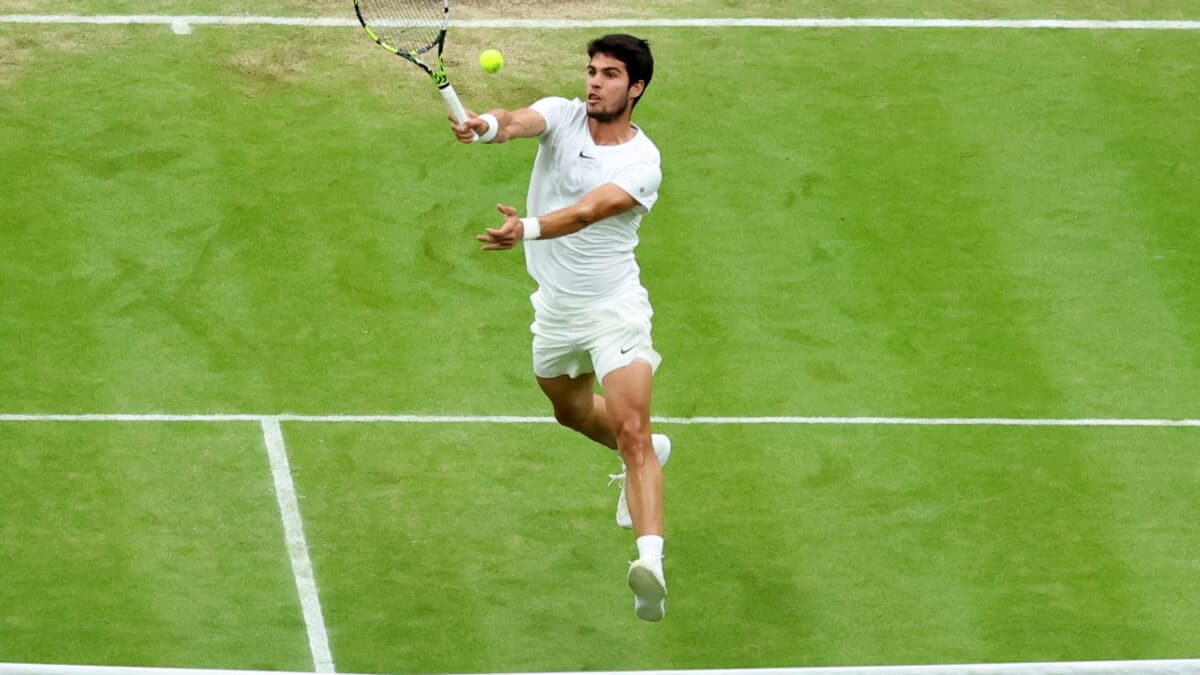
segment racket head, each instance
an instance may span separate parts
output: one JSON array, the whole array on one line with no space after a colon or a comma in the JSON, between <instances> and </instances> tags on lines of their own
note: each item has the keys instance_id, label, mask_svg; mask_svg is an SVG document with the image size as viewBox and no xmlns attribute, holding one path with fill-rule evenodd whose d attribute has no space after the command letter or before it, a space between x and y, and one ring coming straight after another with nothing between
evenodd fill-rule
<instances>
[{"instance_id":1,"label":"racket head","mask_svg":"<svg viewBox=\"0 0 1200 675\"><path fill-rule=\"evenodd\" d=\"M393 53L413 61L432 73L431 67L419 58L436 47L439 68L441 52L449 25L449 0L355 0L354 4L357 17L368 35L381 46Z\"/></svg>"}]
</instances>

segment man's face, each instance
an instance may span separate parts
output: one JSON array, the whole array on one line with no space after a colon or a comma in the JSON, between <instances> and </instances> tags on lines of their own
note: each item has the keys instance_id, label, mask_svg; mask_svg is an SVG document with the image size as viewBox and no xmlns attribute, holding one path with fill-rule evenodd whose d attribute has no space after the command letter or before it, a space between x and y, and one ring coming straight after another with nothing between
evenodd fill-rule
<instances>
[{"instance_id":1,"label":"man's face","mask_svg":"<svg viewBox=\"0 0 1200 675\"><path fill-rule=\"evenodd\" d=\"M633 98L641 93L643 86L640 82L631 86L625 63L611 56L603 53L597 53L591 60L587 69L587 113L591 118L601 122L606 122L618 118L623 114Z\"/></svg>"}]
</instances>

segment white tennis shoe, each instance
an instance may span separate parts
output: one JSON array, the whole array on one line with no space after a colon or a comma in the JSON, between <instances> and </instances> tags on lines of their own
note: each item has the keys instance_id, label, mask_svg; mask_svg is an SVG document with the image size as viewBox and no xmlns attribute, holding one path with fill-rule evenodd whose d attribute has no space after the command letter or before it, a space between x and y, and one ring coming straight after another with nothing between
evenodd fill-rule
<instances>
[{"instance_id":1,"label":"white tennis shoe","mask_svg":"<svg viewBox=\"0 0 1200 675\"><path fill-rule=\"evenodd\" d=\"M655 566L642 558L630 564L628 575L628 583L635 596L635 614L644 621L653 622L661 621L665 615L665 600L667 593L665 580L661 571L661 564Z\"/></svg>"},{"instance_id":2,"label":"white tennis shoe","mask_svg":"<svg viewBox=\"0 0 1200 675\"><path fill-rule=\"evenodd\" d=\"M622 462L622 473L609 475L610 483L619 482L620 488L615 517L618 525L623 528L630 529L634 526L628 507L625 485L627 469ZM665 466L671 454L672 446L670 439L664 434L652 434L652 445L660 466Z\"/></svg>"}]
</instances>

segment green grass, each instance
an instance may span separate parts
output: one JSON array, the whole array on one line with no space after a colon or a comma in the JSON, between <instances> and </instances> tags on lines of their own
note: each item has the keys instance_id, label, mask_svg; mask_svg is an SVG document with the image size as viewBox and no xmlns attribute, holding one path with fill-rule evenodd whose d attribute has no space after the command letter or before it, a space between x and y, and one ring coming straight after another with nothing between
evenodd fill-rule
<instances>
[{"instance_id":1,"label":"green grass","mask_svg":"<svg viewBox=\"0 0 1200 675\"><path fill-rule=\"evenodd\" d=\"M38 422L0 425L0 448L6 485L0 516L0 565L8 582L0 586L0 661L235 668L306 669L311 663L260 431L249 425L180 425L61 424Z\"/></svg>"},{"instance_id":2,"label":"green grass","mask_svg":"<svg viewBox=\"0 0 1200 675\"><path fill-rule=\"evenodd\" d=\"M649 28L659 70L636 117L664 153L661 201L644 223L638 257L656 310L655 343L666 359L655 382L656 415L869 415L941 417L1195 417L1200 393L1200 252L1194 35L1190 32L905 30L716 30ZM1200 534L1189 511L1200 468L1200 438L1194 429L674 426L678 453L668 470L669 620L658 627L637 624L621 581L631 537L611 524L614 493L602 484L614 461L580 438L548 425L512 426L284 424L335 660L347 672L447 672L880 664L1195 657L1197 609L1178 595L1195 577ZM461 148L448 134L438 95L414 68L387 58L355 29L200 27L184 38L161 26L54 27L51 41L36 27L0 24L0 222L7 247L0 275L0 413L381 413L550 414L528 371L529 282L520 254L481 254L472 235L496 221L496 202L523 204L533 144ZM22 582L0 588L0 660L303 670L311 665L260 433L250 425L77 424L0 422L0 464L12 484L0 510L0 567ZM455 30L448 67L465 102L480 109L582 90L580 48L595 31L485 31ZM1037 4L944 3L753 5L751 15L1046 15ZM1195 6L1063 2L1052 11L1067 17L1195 18ZM144 3L86 3L60 8L29 0L13 11L162 11ZM719 2L646 6L647 13L728 16L739 8ZM472 62L483 45L505 50L506 70L487 77ZM331 15L334 5L279 3L265 11ZM189 12L242 13L225 2L193 2Z\"/></svg>"},{"instance_id":3,"label":"green grass","mask_svg":"<svg viewBox=\"0 0 1200 675\"><path fill-rule=\"evenodd\" d=\"M613 492L602 490L603 472L614 463L603 451L550 426L513 427L311 424L285 428L301 493L338 667L352 671L463 672L1033 661L1188 656L1197 646L1186 634L1200 614L1176 594L1194 573L1200 528L1189 522L1190 487L1200 473L1200 438L1191 430L1064 430L1060 429L672 426L676 455L667 469L669 502L667 567L672 591L667 622L631 630L629 599L621 584L631 541L612 521Z\"/></svg>"},{"instance_id":4,"label":"green grass","mask_svg":"<svg viewBox=\"0 0 1200 675\"><path fill-rule=\"evenodd\" d=\"M1200 249L1186 214L1196 212L1195 126L1175 124L1191 115L1195 65L1175 58L1191 45L1188 34L968 32L798 32L773 50L782 63L807 64L742 82L736 70L697 70L684 64L696 45L734 61L745 51L706 31L664 31L655 36L662 68L639 116L664 150L667 175L660 207L645 225L641 258L660 319L655 332L666 358L658 399L669 414L903 414L1188 416L1200 376L1200 299L1188 275ZM0 206L21 254L7 266L0 333L13 346L0 361L22 386L10 401L10 410L223 410L524 412L541 403L521 368L500 368L527 360L527 281L519 255L481 255L471 235L493 221L496 201L522 204L530 147L456 148L446 136L433 91L409 68L391 68L320 31L321 44L285 46L279 30L203 31L184 40L151 28L108 28L94 50L112 57L67 64L52 47L29 47L31 62L53 64L40 78L23 77L5 100L4 177L20 196ZM572 74L560 72L535 90L516 70L505 80L463 75L464 97L512 105L579 86ZM129 60L156 57L165 67L122 81ZM759 386L781 369L793 387ZM583 38L555 34L565 54ZM61 98L63 91L86 92L86 105Z\"/></svg>"}]
</instances>

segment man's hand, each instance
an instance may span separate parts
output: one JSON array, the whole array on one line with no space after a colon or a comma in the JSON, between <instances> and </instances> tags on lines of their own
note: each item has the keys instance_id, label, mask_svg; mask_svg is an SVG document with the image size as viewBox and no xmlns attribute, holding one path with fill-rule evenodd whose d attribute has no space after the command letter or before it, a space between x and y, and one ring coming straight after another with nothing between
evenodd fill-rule
<instances>
[{"instance_id":1,"label":"man's hand","mask_svg":"<svg viewBox=\"0 0 1200 675\"><path fill-rule=\"evenodd\" d=\"M488 125L486 121L482 119L472 111L466 110L467 120L460 124L452 115L448 115L448 118L451 122L451 128L458 141L465 144L471 144L475 142L477 137L482 136L488 130Z\"/></svg>"},{"instance_id":2,"label":"man's hand","mask_svg":"<svg viewBox=\"0 0 1200 675\"><path fill-rule=\"evenodd\" d=\"M508 250L524 238L524 226L518 217L516 208L502 204L497 204L497 210L505 216L503 224L497 229L487 228L484 234L476 236L477 240L486 244L481 250Z\"/></svg>"}]
</instances>

